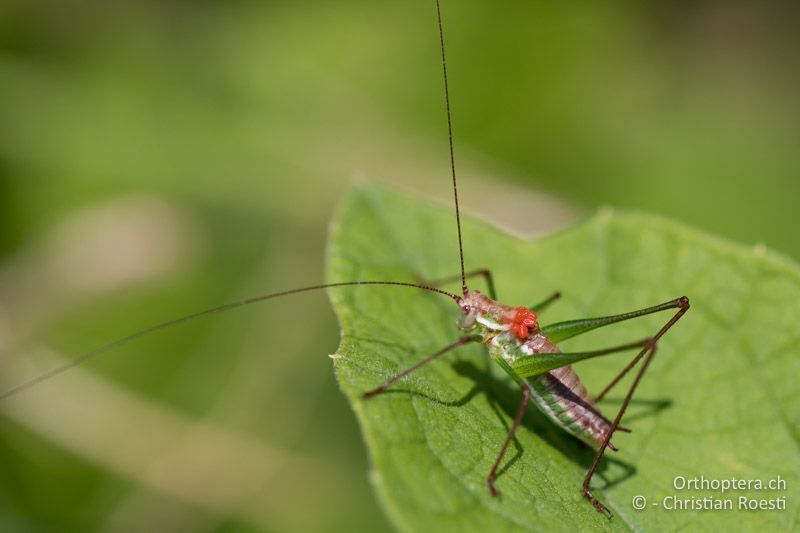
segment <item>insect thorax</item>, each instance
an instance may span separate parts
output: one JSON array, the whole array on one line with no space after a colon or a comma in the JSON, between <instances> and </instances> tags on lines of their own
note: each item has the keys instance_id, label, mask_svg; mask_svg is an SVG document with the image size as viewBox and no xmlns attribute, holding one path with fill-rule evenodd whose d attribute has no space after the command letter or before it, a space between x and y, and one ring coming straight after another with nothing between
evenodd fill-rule
<instances>
[{"instance_id":1,"label":"insect thorax","mask_svg":"<svg viewBox=\"0 0 800 533\"><path fill-rule=\"evenodd\" d=\"M537 327L522 339L512 329L512 325L521 308L504 305L491 299L477 291L470 291L464 299L464 304L469 307L469 311L461 319L459 326L464 331L475 331L481 335L492 357L502 358L511 364L523 357L528 357L541 353L558 353L558 348Z\"/></svg>"}]
</instances>

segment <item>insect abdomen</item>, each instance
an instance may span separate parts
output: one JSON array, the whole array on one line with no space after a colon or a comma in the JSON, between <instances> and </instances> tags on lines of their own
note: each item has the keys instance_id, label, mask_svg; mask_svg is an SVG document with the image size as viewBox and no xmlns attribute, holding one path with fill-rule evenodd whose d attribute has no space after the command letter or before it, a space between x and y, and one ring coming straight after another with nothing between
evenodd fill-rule
<instances>
[{"instance_id":1,"label":"insect abdomen","mask_svg":"<svg viewBox=\"0 0 800 533\"><path fill-rule=\"evenodd\" d=\"M540 410L566 431L590 445L599 446L603 441L611 428L611 424L599 411L575 372L569 364L532 377L526 378L531 386L534 402ZM539 331L531 335L523 342L517 341L515 337L507 332L490 336L488 344L492 355L497 358L503 358L512 366L523 358L536 357L541 354L559 353L558 347L545 335ZM608 447L613 450L617 450L610 442Z\"/></svg>"},{"instance_id":2,"label":"insect abdomen","mask_svg":"<svg viewBox=\"0 0 800 533\"><path fill-rule=\"evenodd\" d=\"M529 379L533 392L532 396L537 406L557 424L571 434L593 446L599 446L612 426L604 416L600 413L583 385L571 366L567 365ZM615 449L610 443L608 448Z\"/></svg>"}]
</instances>

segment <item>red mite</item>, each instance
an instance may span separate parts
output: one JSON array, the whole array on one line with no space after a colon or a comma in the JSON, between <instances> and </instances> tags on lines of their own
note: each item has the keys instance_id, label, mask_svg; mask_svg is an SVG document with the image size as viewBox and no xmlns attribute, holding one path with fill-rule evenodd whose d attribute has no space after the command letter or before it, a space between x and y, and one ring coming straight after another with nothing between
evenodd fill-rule
<instances>
[{"instance_id":1,"label":"red mite","mask_svg":"<svg viewBox=\"0 0 800 533\"><path fill-rule=\"evenodd\" d=\"M537 315L529 309L525 307L518 307L514 316L511 322L510 331L514 333L520 341L528 337L529 329L537 327Z\"/></svg>"}]
</instances>

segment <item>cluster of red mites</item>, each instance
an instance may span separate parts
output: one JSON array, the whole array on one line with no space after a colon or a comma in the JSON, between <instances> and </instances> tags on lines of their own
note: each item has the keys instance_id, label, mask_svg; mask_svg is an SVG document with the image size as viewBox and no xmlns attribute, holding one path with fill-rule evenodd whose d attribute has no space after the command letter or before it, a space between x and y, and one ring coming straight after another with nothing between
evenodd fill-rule
<instances>
[{"instance_id":1,"label":"cluster of red mites","mask_svg":"<svg viewBox=\"0 0 800 533\"><path fill-rule=\"evenodd\" d=\"M521 340L525 339L528 336L530 328L536 327L537 323L537 315L529 309L525 307L518 307L511 323L510 330L512 332Z\"/></svg>"}]
</instances>

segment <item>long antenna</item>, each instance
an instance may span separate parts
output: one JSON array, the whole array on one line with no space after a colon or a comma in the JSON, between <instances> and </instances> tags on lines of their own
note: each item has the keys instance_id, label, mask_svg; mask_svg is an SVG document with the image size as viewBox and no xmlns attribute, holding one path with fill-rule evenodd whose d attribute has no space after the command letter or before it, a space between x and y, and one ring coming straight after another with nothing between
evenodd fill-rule
<instances>
[{"instance_id":1,"label":"long antenna","mask_svg":"<svg viewBox=\"0 0 800 533\"><path fill-rule=\"evenodd\" d=\"M450 160L455 207L461 275L462 289L463 295L466 296L468 292L466 281L464 263L458 196L454 154L454 150L451 113L447 74L444 35L440 4L440 0L436 0L437 21L438 25L444 86L444 92L447 116Z\"/></svg>"},{"instance_id":2,"label":"long antenna","mask_svg":"<svg viewBox=\"0 0 800 533\"><path fill-rule=\"evenodd\" d=\"M41 382L51 378L116 348L126 345L135 340L175 326L196 320L211 315L271 299L294 294L327 288L362 285L386 285L416 288L448 296L457 303L461 304L462 298L449 292L433 287L412 283L388 281L351 281L311 286L278 292L254 297L226 304L201 311L154 325L85 353L68 362L54 368L4 392L0 393L0 401L4 400L21 392Z\"/></svg>"}]
</instances>

